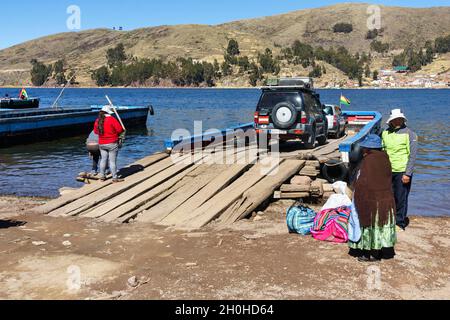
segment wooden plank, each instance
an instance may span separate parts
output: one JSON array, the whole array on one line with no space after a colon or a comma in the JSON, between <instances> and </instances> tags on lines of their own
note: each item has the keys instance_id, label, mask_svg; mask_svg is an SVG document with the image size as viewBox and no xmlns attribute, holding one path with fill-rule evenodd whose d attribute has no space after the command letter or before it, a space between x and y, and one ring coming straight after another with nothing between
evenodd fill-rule
<instances>
[{"instance_id":1,"label":"wooden plank","mask_svg":"<svg viewBox=\"0 0 450 320\"><path fill-rule=\"evenodd\" d=\"M159 196L166 191L170 189L183 180L190 174L197 169L198 169L199 165L195 165L187 169L178 174L159 185L149 191L144 193L136 198L125 202L121 205L104 215L99 218L103 221L108 222L116 221L115 220L138 208ZM93 214L97 215L102 208L100 208L92 211Z\"/></svg>"},{"instance_id":2,"label":"wooden plank","mask_svg":"<svg viewBox=\"0 0 450 320\"><path fill-rule=\"evenodd\" d=\"M299 199L306 198L310 197L310 193L304 192L300 192L296 193L292 192L285 193L278 191L279 192L275 192L274 197L276 199Z\"/></svg>"},{"instance_id":3,"label":"wooden plank","mask_svg":"<svg viewBox=\"0 0 450 320\"><path fill-rule=\"evenodd\" d=\"M116 219L115 221L122 223L126 223L136 218L136 217L150 208L156 205L168 197L169 197L178 190L185 185L182 179L182 181L176 184L162 193L156 197L151 199L147 199L141 206L134 210Z\"/></svg>"},{"instance_id":4,"label":"wooden plank","mask_svg":"<svg viewBox=\"0 0 450 320\"><path fill-rule=\"evenodd\" d=\"M136 219L136 221L143 222L152 222L156 223L159 222L184 203L207 185L217 174L221 170L219 165L207 166L209 165L202 165L203 170L183 187L178 190L169 197L155 206L147 210Z\"/></svg>"},{"instance_id":5,"label":"wooden plank","mask_svg":"<svg viewBox=\"0 0 450 320\"><path fill-rule=\"evenodd\" d=\"M144 171L127 178L123 183L115 184L107 183L107 188L103 188L94 192L71 203L52 212L50 215L53 216L77 215L105 201L106 201L146 180L170 167L174 165L174 161L179 161L183 162L190 157L188 156L176 158L168 157L163 160L158 162L153 165L148 167Z\"/></svg>"},{"instance_id":6,"label":"wooden plank","mask_svg":"<svg viewBox=\"0 0 450 320\"><path fill-rule=\"evenodd\" d=\"M305 161L299 160L287 160L281 163L276 174L267 176L245 192L242 195L231 207L222 214L218 220L219 225L229 225L250 215L264 202L272 197L274 191L280 187L284 183L293 177L301 168L305 163Z\"/></svg>"},{"instance_id":7,"label":"wooden plank","mask_svg":"<svg viewBox=\"0 0 450 320\"><path fill-rule=\"evenodd\" d=\"M310 190L310 185L301 185L285 184L287 185L282 185L280 189L281 192L309 192Z\"/></svg>"},{"instance_id":8,"label":"wooden plank","mask_svg":"<svg viewBox=\"0 0 450 320\"><path fill-rule=\"evenodd\" d=\"M266 164L259 163L254 166L240 178L228 187L208 201L196 210L192 214L187 221L182 221L175 226L185 229L198 229L206 225L216 218L238 199L243 193L264 178L264 173L269 173L275 171L279 166L279 161L275 161L269 164L265 163ZM281 163L284 160L280 159Z\"/></svg>"},{"instance_id":9,"label":"wooden plank","mask_svg":"<svg viewBox=\"0 0 450 320\"><path fill-rule=\"evenodd\" d=\"M247 169L249 165L233 165L219 175L206 186L191 198L180 206L169 215L160 221L160 224L165 225L176 225L179 221L188 219L191 214L201 206L225 188L231 183Z\"/></svg>"},{"instance_id":10,"label":"wooden plank","mask_svg":"<svg viewBox=\"0 0 450 320\"><path fill-rule=\"evenodd\" d=\"M43 206L37 207L34 211L41 214L47 214L72 202L76 200L86 196L109 185L111 181L103 183L98 183L87 185L72 193L51 201ZM165 154L158 153L145 158L147 160L143 161L147 166L147 167L164 159L169 155ZM136 163L129 166L132 167L140 163Z\"/></svg>"},{"instance_id":11,"label":"wooden plank","mask_svg":"<svg viewBox=\"0 0 450 320\"><path fill-rule=\"evenodd\" d=\"M169 167L168 169L162 171L148 179L144 180L130 188L125 189L118 192L115 191L113 197L107 197L108 200L94 210L88 212L84 211L82 215L83 217L98 218L103 216L127 202L132 200L138 197L177 175L183 171L194 165L194 163L181 161L181 162Z\"/></svg>"}]
</instances>

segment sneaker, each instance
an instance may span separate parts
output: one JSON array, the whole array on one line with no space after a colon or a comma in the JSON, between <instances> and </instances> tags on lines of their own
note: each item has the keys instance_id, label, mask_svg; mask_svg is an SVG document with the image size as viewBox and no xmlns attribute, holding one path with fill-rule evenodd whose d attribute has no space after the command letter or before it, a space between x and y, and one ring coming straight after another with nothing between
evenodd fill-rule
<instances>
[{"instance_id":1,"label":"sneaker","mask_svg":"<svg viewBox=\"0 0 450 320\"><path fill-rule=\"evenodd\" d=\"M105 182L107 180L106 176L101 176L99 179L100 181Z\"/></svg>"},{"instance_id":2,"label":"sneaker","mask_svg":"<svg viewBox=\"0 0 450 320\"><path fill-rule=\"evenodd\" d=\"M113 183L117 183L124 182L124 179L118 178L112 180Z\"/></svg>"}]
</instances>

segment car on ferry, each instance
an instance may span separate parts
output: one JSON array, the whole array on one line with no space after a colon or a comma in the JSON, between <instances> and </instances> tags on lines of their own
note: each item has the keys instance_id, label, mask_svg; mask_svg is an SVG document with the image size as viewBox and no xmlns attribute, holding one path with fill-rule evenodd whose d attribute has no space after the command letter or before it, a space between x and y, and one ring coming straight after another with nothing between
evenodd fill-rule
<instances>
[{"instance_id":1,"label":"car on ferry","mask_svg":"<svg viewBox=\"0 0 450 320\"><path fill-rule=\"evenodd\" d=\"M317 144L322 145L327 144L328 134L328 124L319 95L314 89L313 79L309 78L281 78L281 79L269 79L266 87L262 87L262 91L254 117L254 122L257 135L266 134L270 137L278 136L281 142L291 140L302 141L307 149L313 149Z\"/></svg>"},{"instance_id":2,"label":"car on ferry","mask_svg":"<svg viewBox=\"0 0 450 320\"><path fill-rule=\"evenodd\" d=\"M324 107L324 111L327 119L328 125L328 131L329 137L339 138L345 136L346 129L348 122L340 106L325 104Z\"/></svg>"}]
</instances>

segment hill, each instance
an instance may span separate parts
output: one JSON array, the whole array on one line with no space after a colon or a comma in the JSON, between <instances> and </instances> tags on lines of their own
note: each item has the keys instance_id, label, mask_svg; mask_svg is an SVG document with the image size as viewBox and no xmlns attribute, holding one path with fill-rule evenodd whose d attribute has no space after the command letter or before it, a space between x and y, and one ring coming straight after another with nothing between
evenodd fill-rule
<instances>
[{"instance_id":1,"label":"hill","mask_svg":"<svg viewBox=\"0 0 450 320\"><path fill-rule=\"evenodd\" d=\"M0 51L0 85L30 84L30 59L37 59L45 63L52 63L63 58L69 67L77 70L77 78L81 85L93 85L89 72L106 63L105 52L120 43L124 43L127 54L142 58L153 58L174 59L178 57L186 57L211 62L215 59L223 60L223 54L230 39L235 39L239 42L242 54L254 57L268 47L278 53L280 46L290 46L296 39L315 47L322 46L326 48L344 46L351 52L369 52L371 40L366 39L368 14L368 4L357 4L347 3L333 6L297 11L275 16L237 21L214 26L204 25L188 25L162 26L125 31L116 31L105 29L100 29L52 35L27 42ZM377 39L390 45L392 50L402 49L409 45L423 46L426 41L450 34L450 7L418 8L410 8L381 6L381 16L384 33ZM354 30L350 33L333 33L334 24L341 22L351 23ZM373 64L382 65L386 63L381 57Z\"/></svg>"}]
</instances>

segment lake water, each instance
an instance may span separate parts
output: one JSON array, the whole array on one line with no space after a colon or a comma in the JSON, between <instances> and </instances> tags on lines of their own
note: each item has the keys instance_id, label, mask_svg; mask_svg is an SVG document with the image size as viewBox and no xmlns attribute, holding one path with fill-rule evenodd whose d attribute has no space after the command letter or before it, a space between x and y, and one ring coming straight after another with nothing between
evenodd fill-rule
<instances>
[{"instance_id":1,"label":"lake water","mask_svg":"<svg viewBox=\"0 0 450 320\"><path fill-rule=\"evenodd\" d=\"M105 94L109 95L116 105L153 105L157 114L149 119L147 129L131 130L124 147L120 154L119 164L123 166L150 154L163 149L165 140L169 138L175 129L182 128L193 130L193 122L202 120L204 129L223 128L253 121L253 113L259 97L259 90L182 89L67 89L61 102L60 106L86 106L105 103ZM418 215L450 215L448 195L450 188L450 135L449 131L450 111L450 90L342 90L343 94L353 102L349 110L377 110L386 117L391 109L401 107L409 117L409 126L419 135L420 147L410 204L410 213ZM59 188L64 186L77 187L81 185L73 180L79 172L89 170L91 164L84 147L86 136L80 136L61 140L14 147L0 150L0 194L9 195L57 197ZM41 97L41 107L47 107L51 105L60 92L58 89L28 89L29 96ZM338 103L341 90L319 90L324 103ZM1 96L7 93L11 96L17 95L20 89L0 89Z\"/></svg>"}]
</instances>

